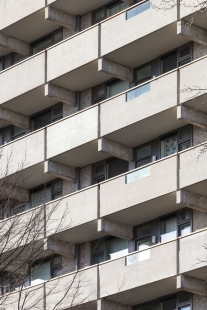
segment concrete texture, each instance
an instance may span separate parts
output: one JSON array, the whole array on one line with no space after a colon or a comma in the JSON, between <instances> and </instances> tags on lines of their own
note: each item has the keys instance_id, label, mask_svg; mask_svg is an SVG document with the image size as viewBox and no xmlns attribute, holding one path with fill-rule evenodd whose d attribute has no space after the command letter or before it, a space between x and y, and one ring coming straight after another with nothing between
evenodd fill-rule
<instances>
[{"instance_id":1,"label":"concrete texture","mask_svg":"<svg viewBox=\"0 0 207 310\"><path fill-rule=\"evenodd\" d=\"M68 38L74 35L75 33L76 35L76 31L72 29L64 27L63 28L63 40Z\"/></svg>"},{"instance_id":2,"label":"concrete texture","mask_svg":"<svg viewBox=\"0 0 207 310\"><path fill-rule=\"evenodd\" d=\"M129 68L114 62L108 59L104 58L100 58L98 61L98 71L102 72L122 80L125 81L132 82L133 80L133 69Z\"/></svg>"},{"instance_id":3,"label":"concrete texture","mask_svg":"<svg viewBox=\"0 0 207 310\"><path fill-rule=\"evenodd\" d=\"M184 290L182 291L187 291L191 293L199 294L200 295L207 296L207 284L202 280L194 278L187 276L181 275L177 277L177 289Z\"/></svg>"},{"instance_id":4,"label":"concrete texture","mask_svg":"<svg viewBox=\"0 0 207 310\"><path fill-rule=\"evenodd\" d=\"M177 119L184 120L188 123L192 124L201 128L207 129L207 114L185 106L178 106L177 111Z\"/></svg>"},{"instance_id":5,"label":"concrete texture","mask_svg":"<svg viewBox=\"0 0 207 310\"><path fill-rule=\"evenodd\" d=\"M50 238L45 238L44 241L44 250L47 250L52 252L53 253L59 254L59 255L68 257L73 258L75 258L75 245L73 244L69 244L69 243L58 240L54 240Z\"/></svg>"},{"instance_id":6,"label":"concrete texture","mask_svg":"<svg viewBox=\"0 0 207 310\"><path fill-rule=\"evenodd\" d=\"M99 219L98 222L98 232L103 232L108 234L109 235L124 239L128 240L132 240L133 236L133 227L131 226L120 223L106 219Z\"/></svg>"},{"instance_id":7,"label":"concrete texture","mask_svg":"<svg viewBox=\"0 0 207 310\"><path fill-rule=\"evenodd\" d=\"M65 103L63 103L63 118L71 115L77 112L77 108L76 107L72 107Z\"/></svg>"},{"instance_id":8,"label":"concrete texture","mask_svg":"<svg viewBox=\"0 0 207 310\"><path fill-rule=\"evenodd\" d=\"M71 107L75 107L76 105L76 96L75 92L71 92L70 90L60 87L51 83L49 83L45 85L45 96L46 96L58 101L63 102L71 106Z\"/></svg>"},{"instance_id":9,"label":"concrete texture","mask_svg":"<svg viewBox=\"0 0 207 310\"><path fill-rule=\"evenodd\" d=\"M195 210L193 210L193 231L196 231L201 229L206 228L207 218L207 213L200 212Z\"/></svg>"},{"instance_id":10,"label":"concrete texture","mask_svg":"<svg viewBox=\"0 0 207 310\"><path fill-rule=\"evenodd\" d=\"M76 180L76 173L75 169L52 161L45 161L44 164L44 173L50 174L55 176L66 180L75 182Z\"/></svg>"},{"instance_id":11,"label":"concrete texture","mask_svg":"<svg viewBox=\"0 0 207 310\"><path fill-rule=\"evenodd\" d=\"M195 294L193 296L193 310L206 310L207 306L207 297Z\"/></svg>"},{"instance_id":12,"label":"concrete texture","mask_svg":"<svg viewBox=\"0 0 207 310\"><path fill-rule=\"evenodd\" d=\"M87 187L92 185L92 172L93 170L92 165L90 165L80 169L80 189L83 189Z\"/></svg>"},{"instance_id":13,"label":"concrete texture","mask_svg":"<svg viewBox=\"0 0 207 310\"><path fill-rule=\"evenodd\" d=\"M184 190L179 190L181 191L177 191L176 199L176 203L179 204L183 205L190 208L197 210L201 212L207 212L207 197L201 196L195 194Z\"/></svg>"},{"instance_id":14,"label":"concrete texture","mask_svg":"<svg viewBox=\"0 0 207 310\"><path fill-rule=\"evenodd\" d=\"M80 269L91 265L91 256L92 252L91 247L91 242L87 242L80 245L80 247L79 252L80 250L79 255L79 267ZM87 239L87 236L86 237Z\"/></svg>"},{"instance_id":15,"label":"concrete texture","mask_svg":"<svg viewBox=\"0 0 207 310\"><path fill-rule=\"evenodd\" d=\"M25 115L15 112L9 110L2 107L0 107L0 119L9 123L13 125L15 125L22 128L29 128L29 117Z\"/></svg>"},{"instance_id":16,"label":"concrete texture","mask_svg":"<svg viewBox=\"0 0 207 310\"><path fill-rule=\"evenodd\" d=\"M193 126L193 146L195 146L204 142L207 141L207 130L202 128L196 127L198 126Z\"/></svg>"},{"instance_id":17,"label":"concrete texture","mask_svg":"<svg viewBox=\"0 0 207 310\"><path fill-rule=\"evenodd\" d=\"M193 60L197 59L206 55L207 55L207 46L194 42L193 43Z\"/></svg>"},{"instance_id":18,"label":"concrete texture","mask_svg":"<svg viewBox=\"0 0 207 310\"><path fill-rule=\"evenodd\" d=\"M25 189L21 187L15 186L11 184L3 183L1 181L0 199L0 200L9 199L13 199L21 202L25 202L29 201L29 194L28 190Z\"/></svg>"},{"instance_id":19,"label":"concrete texture","mask_svg":"<svg viewBox=\"0 0 207 310\"><path fill-rule=\"evenodd\" d=\"M62 186L63 196L70 194L76 191L76 183L71 181L63 180L62 181Z\"/></svg>"},{"instance_id":20,"label":"concrete texture","mask_svg":"<svg viewBox=\"0 0 207 310\"><path fill-rule=\"evenodd\" d=\"M106 153L110 156L113 156L130 162L131 161L133 160L133 148L127 146L114 141L109 140L105 138L102 138L98 140L98 151L101 152Z\"/></svg>"},{"instance_id":21,"label":"concrete texture","mask_svg":"<svg viewBox=\"0 0 207 310\"><path fill-rule=\"evenodd\" d=\"M30 55L30 44L21 40L5 35L7 34L0 33L0 46L7 47L5 48L9 48L13 51L18 53L22 55Z\"/></svg>"},{"instance_id":22,"label":"concrete texture","mask_svg":"<svg viewBox=\"0 0 207 310\"><path fill-rule=\"evenodd\" d=\"M76 20L75 16L73 16L58 9L50 6L49 6L45 8L45 19L49 20L60 25L71 29L76 30Z\"/></svg>"},{"instance_id":23,"label":"concrete texture","mask_svg":"<svg viewBox=\"0 0 207 310\"><path fill-rule=\"evenodd\" d=\"M185 37L186 38L196 42L203 45L207 46L207 31L199 27L192 24L189 27L189 24L183 20L177 22L177 34Z\"/></svg>"},{"instance_id":24,"label":"concrete texture","mask_svg":"<svg viewBox=\"0 0 207 310\"><path fill-rule=\"evenodd\" d=\"M65 274L76 271L76 262L75 258L71 258L64 256L62 258L62 273Z\"/></svg>"},{"instance_id":25,"label":"concrete texture","mask_svg":"<svg viewBox=\"0 0 207 310\"><path fill-rule=\"evenodd\" d=\"M84 30L90 27L91 25L92 27L92 12L90 12L82 16L81 17L81 30Z\"/></svg>"},{"instance_id":26,"label":"concrete texture","mask_svg":"<svg viewBox=\"0 0 207 310\"><path fill-rule=\"evenodd\" d=\"M92 88L86 90L82 92L81 91L80 100L80 110L82 110L86 108L91 106L92 104Z\"/></svg>"}]
</instances>

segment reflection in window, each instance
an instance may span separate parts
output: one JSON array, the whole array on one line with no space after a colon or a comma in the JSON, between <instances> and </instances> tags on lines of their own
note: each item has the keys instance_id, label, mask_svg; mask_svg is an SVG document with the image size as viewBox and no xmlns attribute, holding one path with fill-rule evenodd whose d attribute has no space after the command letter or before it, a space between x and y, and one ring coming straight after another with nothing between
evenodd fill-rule
<instances>
[{"instance_id":1,"label":"reflection in window","mask_svg":"<svg viewBox=\"0 0 207 310\"><path fill-rule=\"evenodd\" d=\"M145 93L150 91L150 83L146 84L137 88L136 88L131 91L127 92L126 99L127 102L144 94Z\"/></svg>"},{"instance_id":2,"label":"reflection in window","mask_svg":"<svg viewBox=\"0 0 207 310\"><path fill-rule=\"evenodd\" d=\"M146 1L148 2L143 3L138 6L127 11L126 19L129 19L149 9L150 7L150 1Z\"/></svg>"},{"instance_id":3,"label":"reflection in window","mask_svg":"<svg viewBox=\"0 0 207 310\"><path fill-rule=\"evenodd\" d=\"M177 152L177 134L173 135L172 135L162 139L161 142L161 157L165 157L173 154Z\"/></svg>"}]
</instances>

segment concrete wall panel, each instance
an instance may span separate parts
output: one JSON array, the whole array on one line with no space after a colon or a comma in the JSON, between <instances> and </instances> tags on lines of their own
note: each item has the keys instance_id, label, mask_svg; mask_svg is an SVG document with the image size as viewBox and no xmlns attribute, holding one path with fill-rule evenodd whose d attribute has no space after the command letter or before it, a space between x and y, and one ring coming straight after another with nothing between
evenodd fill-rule
<instances>
[{"instance_id":1,"label":"concrete wall panel","mask_svg":"<svg viewBox=\"0 0 207 310\"><path fill-rule=\"evenodd\" d=\"M150 83L150 91L147 92L127 102L126 101L126 94L116 97L102 104L101 105L101 137L112 132L139 121L173 107L177 105L177 71L172 73L164 76Z\"/></svg>"},{"instance_id":2,"label":"concrete wall panel","mask_svg":"<svg viewBox=\"0 0 207 310\"><path fill-rule=\"evenodd\" d=\"M100 185L100 216L102 217L107 215L118 211L163 195L167 194L176 190L177 188L177 177L176 162L177 158L175 156L162 161L161 161L150 166L150 174L146 176L128 184L125 183L125 175L104 183Z\"/></svg>"},{"instance_id":3,"label":"concrete wall panel","mask_svg":"<svg viewBox=\"0 0 207 310\"><path fill-rule=\"evenodd\" d=\"M163 15L163 10L156 9L151 8L127 20L126 19L126 14L125 12L101 24L101 56L105 55L119 48L143 37L159 29L176 21L177 19L177 9L176 7L171 10L166 10ZM156 3L157 6L157 0Z\"/></svg>"},{"instance_id":4,"label":"concrete wall panel","mask_svg":"<svg viewBox=\"0 0 207 310\"><path fill-rule=\"evenodd\" d=\"M45 0L40 0L30 1L28 5L28 0L9 0L5 1L3 0L4 1L0 1L0 12L4 12L4 14L1 14L0 25L0 30L3 29L16 22L39 10L45 6Z\"/></svg>"},{"instance_id":5,"label":"concrete wall panel","mask_svg":"<svg viewBox=\"0 0 207 310\"><path fill-rule=\"evenodd\" d=\"M72 38L60 44L53 48L48 50L47 59L47 81L50 81L56 78L90 62L98 58L98 26L95 27Z\"/></svg>"},{"instance_id":6,"label":"concrete wall panel","mask_svg":"<svg viewBox=\"0 0 207 310\"><path fill-rule=\"evenodd\" d=\"M0 98L0 104L1 104L33 89L44 84L45 82L45 53L42 53L12 67L7 70L0 73L0 83L1 87Z\"/></svg>"},{"instance_id":7,"label":"concrete wall panel","mask_svg":"<svg viewBox=\"0 0 207 310\"><path fill-rule=\"evenodd\" d=\"M98 107L94 107L82 113L75 115L47 128L47 158L50 158L64 152L96 139L98 138Z\"/></svg>"},{"instance_id":8,"label":"concrete wall panel","mask_svg":"<svg viewBox=\"0 0 207 310\"><path fill-rule=\"evenodd\" d=\"M123 291L135 288L156 281L170 277L175 276L177 272L177 241L173 241L154 248L150 249L150 258L127 266L125 263L125 257L109 262L100 265L100 297L102 298L108 295L108 293L113 294Z\"/></svg>"}]
</instances>

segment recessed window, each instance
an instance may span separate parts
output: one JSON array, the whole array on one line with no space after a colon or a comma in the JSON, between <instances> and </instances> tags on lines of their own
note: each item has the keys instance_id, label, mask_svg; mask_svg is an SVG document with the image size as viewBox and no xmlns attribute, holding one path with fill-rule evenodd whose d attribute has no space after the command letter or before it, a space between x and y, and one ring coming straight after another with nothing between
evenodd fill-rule
<instances>
[{"instance_id":1,"label":"recessed window","mask_svg":"<svg viewBox=\"0 0 207 310\"><path fill-rule=\"evenodd\" d=\"M107 98L113 97L114 96L129 89L129 82L118 80L120 81L116 81L108 84L107 87Z\"/></svg>"},{"instance_id":2,"label":"recessed window","mask_svg":"<svg viewBox=\"0 0 207 310\"><path fill-rule=\"evenodd\" d=\"M38 40L31 44L31 54L33 55L40 52L53 45L59 42L63 39L62 28L60 28L52 33Z\"/></svg>"},{"instance_id":3,"label":"recessed window","mask_svg":"<svg viewBox=\"0 0 207 310\"><path fill-rule=\"evenodd\" d=\"M136 7L132 8L132 9L127 11L126 14L126 18L127 20L135 16L140 14L149 9L150 9L150 1L146 1L148 2L145 2ZM138 1L135 2L141 2L142 0Z\"/></svg>"},{"instance_id":4,"label":"recessed window","mask_svg":"<svg viewBox=\"0 0 207 310\"><path fill-rule=\"evenodd\" d=\"M176 310L176 297L173 297L166 300L162 301L161 302L161 310Z\"/></svg>"},{"instance_id":5,"label":"recessed window","mask_svg":"<svg viewBox=\"0 0 207 310\"><path fill-rule=\"evenodd\" d=\"M120 1L117 1L119 2L113 4L107 8L107 17L113 16L114 15L129 7L129 4L128 3L124 3Z\"/></svg>"},{"instance_id":6,"label":"recessed window","mask_svg":"<svg viewBox=\"0 0 207 310\"><path fill-rule=\"evenodd\" d=\"M3 60L4 59L0 58L0 71L4 70L3 69Z\"/></svg>"},{"instance_id":7,"label":"recessed window","mask_svg":"<svg viewBox=\"0 0 207 310\"><path fill-rule=\"evenodd\" d=\"M161 157L164 157L177 153L178 149L177 142L177 134L173 134L165 138L162 138L161 143Z\"/></svg>"},{"instance_id":8,"label":"recessed window","mask_svg":"<svg viewBox=\"0 0 207 310\"><path fill-rule=\"evenodd\" d=\"M162 57L161 58L161 74L167 73L167 72L172 70L176 68L177 68L177 51L175 51L173 52L168 54Z\"/></svg>"},{"instance_id":9,"label":"recessed window","mask_svg":"<svg viewBox=\"0 0 207 310\"><path fill-rule=\"evenodd\" d=\"M16 64L21 61L27 58L27 56L23 55L13 52L11 57L12 61L12 65Z\"/></svg>"},{"instance_id":10,"label":"recessed window","mask_svg":"<svg viewBox=\"0 0 207 310\"><path fill-rule=\"evenodd\" d=\"M142 83L146 81L151 79L151 73L152 69L151 64L146 64L148 65L141 66L140 68L136 69L135 74L135 78L136 84L138 84L142 82Z\"/></svg>"},{"instance_id":11,"label":"recessed window","mask_svg":"<svg viewBox=\"0 0 207 310\"><path fill-rule=\"evenodd\" d=\"M126 96L126 100L127 102L140 96L150 91L150 83L143 85L136 88L128 92L127 92Z\"/></svg>"},{"instance_id":12,"label":"recessed window","mask_svg":"<svg viewBox=\"0 0 207 310\"><path fill-rule=\"evenodd\" d=\"M164 242L175 239L177 236L177 220L176 216L174 216L162 220L161 223L161 242Z\"/></svg>"},{"instance_id":13,"label":"recessed window","mask_svg":"<svg viewBox=\"0 0 207 310\"><path fill-rule=\"evenodd\" d=\"M25 135L26 134L26 130L23 128L21 128L17 126L13 126L13 131L12 140L13 140Z\"/></svg>"}]
</instances>

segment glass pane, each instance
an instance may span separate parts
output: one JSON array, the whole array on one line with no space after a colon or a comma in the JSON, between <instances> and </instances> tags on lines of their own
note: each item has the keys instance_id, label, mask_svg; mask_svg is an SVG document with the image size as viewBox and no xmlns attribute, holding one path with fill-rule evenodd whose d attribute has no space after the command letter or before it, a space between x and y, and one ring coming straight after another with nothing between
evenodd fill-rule
<instances>
[{"instance_id":1,"label":"glass pane","mask_svg":"<svg viewBox=\"0 0 207 310\"><path fill-rule=\"evenodd\" d=\"M60 193L54 194L53 195L52 199L54 200L62 197L63 195L61 191Z\"/></svg>"},{"instance_id":2,"label":"glass pane","mask_svg":"<svg viewBox=\"0 0 207 310\"><path fill-rule=\"evenodd\" d=\"M143 305L145 306L140 306L133 308L136 310L151 310L151 308L152 310L151 305Z\"/></svg>"},{"instance_id":3,"label":"glass pane","mask_svg":"<svg viewBox=\"0 0 207 310\"><path fill-rule=\"evenodd\" d=\"M151 155L151 145L147 145L147 146L141 148L137 150L137 159L141 159L147 157Z\"/></svg>"},{"instance_id":4,"label":"glass pane","mask_svg":"<svg viewBox=\"0 0 207 310\"><path fill-rule=\"evenodd\" d=\"M43 204L52 200L51 193L51 187L46 187L48 188L45 188L31 194L31 197L32 207L35 207L39 205Z\"/></svg>"},{"instance_id":5,"label":"glass pane","mask_svg":"<svg viewBox=\"0 0 207 310\"><path fill-rule=\"evenodd\" d=\"M151 157L144 160L140 160L142 161L137 162L136 167L138 167L136 168L141 167L148 164L152 162Z\"/></svg>"},{"instance_id":6,"label":"glass pane","mask_svg":"<svg viewBox=\"0 0 207 310\"><path fill-rule=\"evenodd\" d=\"M146 1L148 2L143 3L136 7L128 11L127 12L127 19L129 19L149 9L150 7L150 1Z\"/></svg>"},{"instance_id":7,"label":"glass pane","mask_svg":"<svg viewBox=\"0 0 207 310\"><path fill-rule=\"evenodd\" d=\"M107 241L108 245L108 247L109 259L113 259L118 258L127 254L128 254L128 241L123 239L118 238L114 238Z\"/></svg>"},{"instance_id":8,"label":"glass pane","mask_svg":"<svg viewBox=\"0 0 207 310\"><path fill-rule=\"evenodd\" d=\"M137 228L136 233L136 238L140 238L144 236L149 235L151 232L151 227L149 223L148 225L142 226L144 227Z\"/></svg>"},{"instance_id":9,"label":"glass pane","mask_svg":"<svg viewBox=\"0 0 207 310\"><path fill-rule=\"evenodd\" d=\"M151 66L150 64L142 68L137 70L136 75L136 80L138 81L145 80L147 78L151 78Z\"/></svg>"},{"instance_id":10,"label":"glass pane","mask_svg":"<svg viewBox=\"0 0 207 310\"><path fill-rule=\"evenodd\" d=\"M171 54L162 58L161 61L161 73L165 73L176 68L177 68L177 52L175 52Z\"/></svg>"},{"instance_id":11,"label":"glass pane","mask_svg":"<svg viewBox=\"0 0 207 310\"><path fill-rule=\"evenodd\" d=\"M186 306L181 307L178 309L183 310L191 310L191 309L190 305L188 305Z\"/></svg>"},{"instance_id":12,"label":"glass pane","mask_svg":"<svg viewBox=\"0 0 207 310\"><path fill-rule=\"evenodd\" d=\"M23 55L17 53L13 53L12 56L12 64L15 64L26 58L26 57L27 56Z\"/></svg>"},{"instance_id":13,"label":"glass pane","mask_svg":"<svg viewBox=\"0 0 207 310\"><path fill-rule=\"evenodd\" d=\"M191 211L188 209L184 210L179 212L178 220L179 222L190 219L191 217Z\"/></svg>"},{"instance_id":14,"label":"glass pane","mask_svg":"<svg viewBox=\"0 0 207 310\"><path fill-rule=\"evenodd\" d=\"M123 10L129 7L129 4L125 3L120 3L122 4L117 4L112 7L108 8L107 11L107 17L113 16L113 15L118 13Z\"/></svg>"},{"instance_id":15,"label":"glass pane","mask_svg":"<svg viewBox=\"0 0 207 310\"><path fill-rule=\"evenodd\" d=\"M53 268L52 271L52 278L57 277L62 275L62 267L56 267L58 268Z\"/></svg>"},{"instance_id":16,"label":"glass pane","mask_svg":"<svg viewBox=\"0 0 207 310\"><path fill-rule=\"evenodd\" d=\"M182 48L180 48L180 58L189 56L190 54L190 46L186 46Z\"/></svg>"},{"instance_id":17,"label":"glass pane","mask_svg":"<svg viewBox=\"0 0 207 310\"><path fill-rule=\"evenodd\" d=\"M161 242L165 242L176 238L177 236L176 232L177 222L176 217L172 217L167 219L166 219L162 221L161 226L162 235L161 236Z\"/></svg>"},{"instance_id":18,"label":"glass pane","mask_svg":"<svg viewBox=\"0 0 207 310\"><path fill-rule=\"evenodd\" d=\"M95 254L94 259L94 263L97 264L103 262L104 262L105 258L104 260L104 253L98 253L100 254Z\"/></svg>"},{"instance_id":19,"label":"glass pane","mask_svg":"<svg viewBox=\"0 0 207 310\"><path fill-rule=\"evenodd\" d=\"M185 126L185 127L181 129L177 132L179 132L179 139L181 140L185 140L191 138L192 130L190 126Z\"/></svg>"},{"instance_id":20,"label":"glass pane","mask_svg":"<svg viewBox=\"0 0 207 310\"><path fill-rule=\"evenodd\" d=\"M54 191L58 191L62 190L62 181L60 180L56 180L58 181L54 181L53 184L53 189Z\"/></svg>"},{"instance_id":21,"label":"glass pane","mask_svg":"<svg viewBox=\"0 0 207 310\"><path fill-rule=\"evenodd\" d=\"M49 111L45 113L38 116L34 118L33 117L32 123L33 131L34 131L43 127L51 123L51 112Z\"/></svg>"},{"instance_id":22,"label":"glass pane","mask_svg":"<svg viewBox=\"0 0 207 310\"><path fill-rule=\"evenodd\" d=\"M145 93L150 91L150 83L149 83L147 84L146 84L142 86L136 88L131 91L127 92L127 99L126 97L127 102L144 94Z\"/></svg>"},{"instance_id":23,"label":"glass pane","mask_svg":"<svg viewBox=\"0 0 207 310\"><path fill-rule=\"evenodd\" d=\"M161 157L165 157L173 154L177 152L177 135L173 135L173 136L168 137L161 140Z\"/></svg>"},{"instance_id":24,"label":"glass pane","mask_svg":"<svg viewBox=\"0 0 207 310\"><path fill-rule=\"evenodd\" d=\"M53 266L57 265L61 265L62 264L62 260L60 256L54 256L53 259Z\"/></svg>"},{"instance_id":25,"label":"glass pane","mask_svg":"<svg viewBox=\"0 0 207 310\"><path fill-rule=\"evenodd\" d=\"M150 167L145 167L147 168L140 169L131 173L126 176L126 182L127 184L135 181L142 178L146 177L150 175Z\"/></svg>"},{"instance_id":26,"label":"glass pane","mask_svg":"<svg viewBox=\"0 0 207 310\"><path fill-rule=\"evenodd\" d=\"M94 178L94 184L99 183L103 181L105 181L105 176L106 175Z\"/></svg>"},{"instance_id":27,"label":"glass pane","mask_svg":"<svg viewBox=\"0 0 207 310\"><path fill-rule=\"evenodd\" d=\"M119 81L117 82L116 82L107 86L107 98L109 98L118 94L127 90L128 88L129 90L129 82L123 81Z\"/></svg>"},{"instance_id":28,"label":"glass pane","mask_svg":"<svg viewBox=\"0 0 207 310\"><path fill-rule=\"evenodd\" d=\"M114 159L116 160L109 161L107 164L107 177L110 178L114 177L118 175L126 172L127 170L127 162L123 160L119 159Z\"/></svg>"},{"instance_id":29,"label":"glass pane","mask_svg":"<svg viewBox=\"0 0 207 310\"><path fill-rule=\"evenodd\" d=\"M104 9L100 10L95 13L95 22L98 22L104 19L105 18L105 14Z\"/></svg>"},{"instance_id":30,"label":"glass pane","mask_svg":"<svg viewBox=\"0 0 207 310\"><path fill-rule=\"evenodd\" d=\"M54 40L54 44L58 43L59 42L63 39L62 29L60 29L60 30L54 33L53 35L54 37L53 36Z\"/></svg>"},{"instance_id":31,"label":"glass pane","mask_svg":"<svg viewBox=\"0 0 207 310\"><path fill-rule=\"evenodd\" d=\"M4 144L3 143L2 135L2 131L0 129L0 145Z\"/></svg>"},{"instance_id":32,"label":"glass pane","mask_svg":"<svg viewBox=\"0 0 207 310\"><path fill-rule=\"evenodd\" d=\"M142 250L144 251L133 254L129 256L127 256L127 260L126 261L127 265L128 265L132 264L137 263L144 260L150 259L150 241L145 241L141 243L137 243L137 250Z\"/></svg>"},{"instance_id":33,"label":"glass pane","mask_svg":"<svg viewBox=\"0 0 207 310\"><path fill-rule=\"evenodd\" d=\"M105 96L105 86L103 85L99 85L101 86L95 87L95 97Z\"/></svg>"},{"instance_id":34,"label":"glass pane","mask_svg":"<svg viewBox=\"0 0 207 310\"><path fill-rule=\"evenodd\" d=\"M187 142L180 143L179 146L179 151L182 151L191 147L192 145L191 146L191 141L187 141Z\"/></svg>"},{"instance_id":35,"label":"glass pane","mask_svg":"<svg viewBox=\"0 0 207 310\"><path fill-rule=\"evenodd\" d=\"M49 47L52 45L52 40L51 35L49 38L42 41L38 43L34 46L32 48L32 55L33 55L40 52Z\"/></svg>"},{"instance_id":36,"label":"glass pane","mask_svg":"<svg viewBox=\"0 0 207 310\"><path fill-rule=\"evenodd\" d=\"M176 310L176 299L175 297L170 299L169 299L161 302L161 310Z\"/></svg>"},{"instance_id":37,"label":"glass pane","mask_svg":"<svg viewBox=\"0 0 207 310\"><path fill-rule=\"evenodd\" d=\"M92 246L92 250L93 254L95 252L101 252L101 254L102 254L105 247L105 241L104 239L100 239L96 241L93 241Z\"/></svg>"},{"instance_id":38,"label":"glass pane","mask_svg":"<svg viewBox=\"0 0 207 310\"><path fill-rule=\"evenodd\" d=\"M35 285L43 282L50 279L50 261L42 263L40 265L32 267L31 270L31 285Z\"/></svg>"},{"instance_id":39,"label":"glass pane","mask_svg":"<svg viewBox=\"0 0 207 310\"><path fill-rule=\"evenodd\" d=\"M186 223L188 224L184 224L180 226L179 232L179 236L183 236L191 233L191 227L190 223Z\"/></svg>"}]
</instances>

